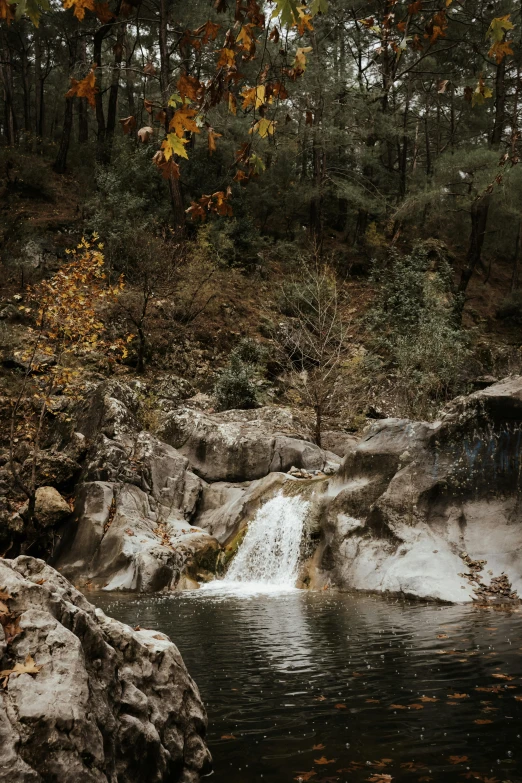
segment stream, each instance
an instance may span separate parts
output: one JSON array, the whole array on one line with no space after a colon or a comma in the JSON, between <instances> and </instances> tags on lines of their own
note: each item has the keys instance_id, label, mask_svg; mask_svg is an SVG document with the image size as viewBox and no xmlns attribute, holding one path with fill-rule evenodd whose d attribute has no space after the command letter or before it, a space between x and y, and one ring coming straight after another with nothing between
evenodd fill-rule
<instances>
[{"instance_id":1,"label":"stream","mask_svg":"<svg viewBox=\"0 0 522 783\"><path fill-rule=\"evenodd\" d=\"M213 756L215 783L285 783L292 780L325 783L360 781L481 781L489 783L522 782L522 614L518 609L506 611L466 606L444 606L388 600L375 596L291 590L276 592L234 591L214 585L214 589L150 596L127 594L90 593L88 598L111 615L127 623L160 630L173 638L199 687L209 715L208 743Z\"/></svg>"}]
</instances>

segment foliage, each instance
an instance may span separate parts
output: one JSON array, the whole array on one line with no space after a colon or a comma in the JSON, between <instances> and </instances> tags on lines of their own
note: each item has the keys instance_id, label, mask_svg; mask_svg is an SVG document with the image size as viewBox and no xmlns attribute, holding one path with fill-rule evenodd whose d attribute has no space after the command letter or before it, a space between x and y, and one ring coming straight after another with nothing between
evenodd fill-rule
<instances>
[{"instance_id":1,"label":"foliage","mask_svg":"<svg viewBox=\"0 0 522 783\"><path fill-rule=\"evenodd\" d=\"M214 387L214 396L216 400L218 410L243 409L251 409L258 406L258 397L256 381L256 371L254 365L241 360L238 355L232 354L228 363L221 371Z\"/></svg>"},{"instance_id":2,"label":"foliage","mask_svg":"<svg viewBox=\"0 0 522 783\"><path fill-rule=\"evenodd\" d=\"M402 256L395 252L391 252L385 268L375 266L372 277L374 284L379 286L367 317L367 323L371 338L372 352L393 380L395 401L404 400L404 411L409 415L431 415L440 403L463 389L463 372L466 360L469 356L468 337L458 325L455 316L458 300L453 291L451 267L441 254L435 255L419 245L410 254Z\"/></svg>"}]
</instances>

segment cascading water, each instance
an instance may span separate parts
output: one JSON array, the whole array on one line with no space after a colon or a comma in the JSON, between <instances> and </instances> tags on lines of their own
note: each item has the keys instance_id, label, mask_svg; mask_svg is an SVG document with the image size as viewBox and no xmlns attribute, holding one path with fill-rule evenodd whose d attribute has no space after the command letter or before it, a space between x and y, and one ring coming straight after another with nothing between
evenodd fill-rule
<instances>
[{"instance_id":1,"label":"cascading water","mask_svg":"<svg viewBox=\"0 0 522 783\"><path fill-rule=\"evenodd\" d=\"M224 579L208 583L203 589L224 592L242 593L279 592L293 590L297 579L301 544L306 516L310 503L299 497L286 497L280 494L262 506L249 526L243 542Z\"/></svg>"}]
</instances>

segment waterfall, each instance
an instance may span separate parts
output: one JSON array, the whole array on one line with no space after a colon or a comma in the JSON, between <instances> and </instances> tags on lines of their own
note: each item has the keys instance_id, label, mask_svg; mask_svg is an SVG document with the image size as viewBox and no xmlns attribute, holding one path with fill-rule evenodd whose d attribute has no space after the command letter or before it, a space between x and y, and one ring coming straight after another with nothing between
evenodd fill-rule
<instances>
[{"instance_id":1,"label":"waterfall","mask_svg":"<svg viewBox=\"0 0 522 783\"><path fill-rule=\"evenodd\" d=\"M208 583L203 589L227 591L238 593L277 592L293 590L298 576L299 558L305 519L310 503L298 497L286 497L280 493L262 506L250 524L244 539L224 579Z\"/></svg>"}]
</instances>

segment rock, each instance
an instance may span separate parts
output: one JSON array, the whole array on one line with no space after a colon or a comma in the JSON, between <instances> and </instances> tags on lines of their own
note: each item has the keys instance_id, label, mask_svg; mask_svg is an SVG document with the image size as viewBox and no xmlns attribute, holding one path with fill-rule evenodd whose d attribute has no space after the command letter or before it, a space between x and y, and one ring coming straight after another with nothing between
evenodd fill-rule
<instances>
[{"instance_id":1,"label":"rock","mask_svg":"<svg viewBox=\"0 0 522 783\"><path fill-rule=\"evenodd\" d=\"M38 524L45 528L55 527L71 516L71 509L67 503L55 488L48 486L37 488L35 495L35 518ZM27 513L28 505L28 500L19 512L23 519Z\"/></svg>"},{"instance_id":2,"label":"rock","mask_svg":"<svg viewBox=\"0 0 522 783\"><path fill-rule=\"evenodd\" d=\"M0 625L0 669L8 670L32 657L36 672L9 676L5 688L0 691L0 779L14 783L42 782L69 783L73 780L83 783L135 783L141 781L183 783L196 783L202 774L210 773L211 759L205 743L206 715L196 686L189 675L177 648L164 634L146 630L135 630L110 618L94 607L60 575L42 561L20 556L14 561L0 560L0 587L12 596L8 603L10 611L19 616L22 633L7 644Z\"/></svg>"},{"instance_id":3,"label":"rock","mask_svg":"<svg viewBox=\"0 0 522 783\"><path fill-rule=\"evenodd\" d=\"M360 439L355 434L339 431L327 431L321 434L321 445L324 450L331 452L342 458L350 451L356 447Z\"/></svg>"},{"instance_id":4,"label":"rock","mask_svg":"<svg viewBox=\"0 0 522 783\"><path fill-rule=\"evenodd\" d=\"M339 587L395 593L450 602L476 600L475 587L462 573L461 553L465 552L474 561L485 561L492 574L493 592L501 594L509 589L509 594L522 592L522 525L518 499L521 488L520 447L522 440L522 377L514 377L490 386L467 397L458 398L448 405L439 420L431 424L394 419L375 422L355 449L346 456L337 476L330 480L327 492L316 502L322 504L323 539L317 561L316 583L329 581Z\"/></svg>"},{"instance_id":5,"label":"rock","mask_svg":"<svg viewBox=\"0 0 522 783\"><path fill-rule=\"evenodd\" d=\"M37 456L36 461L36 481L37 485L53 486L59 489L71 489L79 475L81 468L78 463L64 452L40 451ZM28 456L23 463L21 474L23 480L29 482L33 466L33 460L32 456Z\"/></svg>"},{"instance_id":6,"label":"rock","mask_svg":"<svg viewBox=\"0 0 522 783\"><path fill-rule=\"evenodd\" d=\"M176 448L188 458L195 473L207 481L243 482L258 479L272 472L284 472L293 465L308 470L321 470L328 464L339 464L339 459L336 455L325 452L310 441L308 428L289 409L268 407L246 411L227 411L219 413L210 413L184 407L165 415L157 433L159 437Z\"/></svg>"}]
</instances>

